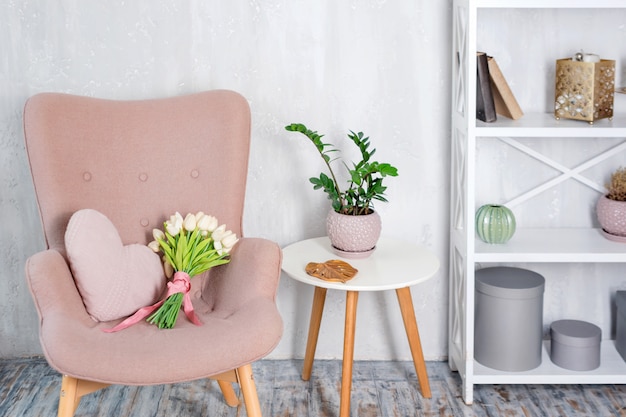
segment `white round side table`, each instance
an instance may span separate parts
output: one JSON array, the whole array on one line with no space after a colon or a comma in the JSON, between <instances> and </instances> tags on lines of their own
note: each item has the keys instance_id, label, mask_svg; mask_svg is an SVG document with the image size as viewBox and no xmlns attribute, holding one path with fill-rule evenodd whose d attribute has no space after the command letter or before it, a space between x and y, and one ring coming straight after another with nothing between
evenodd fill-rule
<instances>
[{"instance_id":1,"label":"white round side table","mask_svg":"<svg viewBox=\"0 0 626 417\"><path fill-rule=\"evenodd\" d=\"M426 281L436 274L440 265L438 258L427 248L398 240L383 237L378 241L376 249L372 255L363 259L353 259L343 258L334 253L327 237L320 237L297 242L284 248L282 268L287 275L296 280L315 287L302 378L306 380L310 379L327 289L346 290L346 308L340 406L340 417L348 417L350 413L350 395L351 389L357 302L359 291L371 291L396 290L402 316L414 364L423 396L427 398L431 398L431 393L409 286ZM330 282L308 275L304 269L309 262L324 262L332 259L345 260L358 270L357 276L345 283Z\"/></svg>"}]
</instances>

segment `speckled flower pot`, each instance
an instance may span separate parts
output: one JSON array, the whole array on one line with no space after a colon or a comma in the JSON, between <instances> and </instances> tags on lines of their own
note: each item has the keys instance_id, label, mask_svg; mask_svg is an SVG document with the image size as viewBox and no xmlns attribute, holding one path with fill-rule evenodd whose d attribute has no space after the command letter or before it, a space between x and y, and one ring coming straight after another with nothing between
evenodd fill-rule
<instances>
[{"instance_id":1,"label":"speckled flower pot","mask_svg":"<svg viewBox=\"0 0 626 417\"><path fill-rule=\"evenodd\" d=\"M381 233L381 219L377 212L359 216L340 214L331 209L328 214L326 224L327 234L336 253L341 256L351 258L361 258L369 256L374 250Z\"/></svg>"},{"instance_id":2,"label":"speckled flower pot","mask_svg":"<svg viewBox=\"0 0 626 417\"><path fill-rule=\"evenodd\" d=\"M613 200L608 198L604 194L598 201L596 207L596 212L598 220L603 230L610 235L622 237L626 237L626 202Z\"/></svg>"}]
</instances>

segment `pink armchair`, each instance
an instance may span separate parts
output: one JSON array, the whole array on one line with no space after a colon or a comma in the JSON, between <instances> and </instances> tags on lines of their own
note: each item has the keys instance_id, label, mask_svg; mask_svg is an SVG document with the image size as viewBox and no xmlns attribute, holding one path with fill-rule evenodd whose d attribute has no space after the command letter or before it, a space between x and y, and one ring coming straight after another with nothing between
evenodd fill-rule
<instances>
[{"instance_id":1,"label":"pink armchair","mask_svg":"<svg viewBox=\"0 0 626 417\"><path fill-rule=\"evenodd\" d=\"M239 383L248 416L260 416L261 412L252 375L251 363L267 355L278 343L282 334L282 322L275 301L281 266L281 250L275 243L260 238L241 238L231 253L231 262L192 279L192 301L202 326L195 326L181 314L174 329L162 330L144 321L112 335L101 331L122 321L96 322L88 315L73 278L64 245L64 233L70 217L77 210L88 208L104 213L117 228L125 245L152 241L152 228L160 228L170 214L203 211L216 217L238 236L242 236L242 221L250 139L250 110L245 98L231 91L217 90L179 97L138 101L115 101L52 93L38 94L27 101L24 113L25 138L47 249L32 256L26 263L26 276L40 319L40 341L49 365L63 374L58 416L72 416L82 396L110 384L143 385L174 383L209 377L217 380L227 403L234 407L238 400L231 383Z\"/></svg>"}]
</instances>

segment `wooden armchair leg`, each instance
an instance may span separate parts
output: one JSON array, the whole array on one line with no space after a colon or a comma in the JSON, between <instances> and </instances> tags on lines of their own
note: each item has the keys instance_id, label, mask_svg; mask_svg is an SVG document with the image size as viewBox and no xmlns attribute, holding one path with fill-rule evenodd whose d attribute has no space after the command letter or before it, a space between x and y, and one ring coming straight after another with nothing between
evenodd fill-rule
<instances>
[{"instance_id":1,"label":"wooden armchair leg","mask_svg":"<svg viewBox=\"0 0 626 417\"><path fill-rule=\"evenodd\" d=\"M223 394L225 402L231 407L235 407L239 405L239 401L231 383L227 381L221 380L217 380L219 386Z\"/></svg>"},{"instance_id":2,"label":"wooden armchair leg","mask_svg":"<svg viewBox=\"0 0 626 417\"><path fill-rule=\"evenodd\" d=\"M247 414L248 417L262 417L262 414L256 388L253 377L251 364L250 364L237 368L236 372L243 396Z\"/></svg>"},{"instance_id":3,"label":"wooden armchair leg","mask_svg":"<svg viewBox=\"0 0 626 417\"><path fill-rule=\"evenodd\" d=\"M63 374L58 409L58 417L72 417L80 401L80 396L77 395L77 391L78 379L64 375Z\"/></svg>"},{"instance_id":4,"label":"wooden armchair leg","mask_svg":"<svg viewBox=\"0 0 626 417\"><path fill-rule=\"evenodd\" d=\"M78 379L67 375L63 375L57 417L72 417L74 414L80 402L82 396L108 386L110 384L105 384L91 381Z\"/></svg>"}]
</instances>

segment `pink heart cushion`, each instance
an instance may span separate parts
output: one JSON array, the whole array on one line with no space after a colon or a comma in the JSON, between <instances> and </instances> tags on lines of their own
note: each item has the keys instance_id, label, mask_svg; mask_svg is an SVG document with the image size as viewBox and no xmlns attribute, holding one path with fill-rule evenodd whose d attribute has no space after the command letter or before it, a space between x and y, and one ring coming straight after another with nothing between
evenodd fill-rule
<instances>
[{"instance_id":1,"label":"pink heart cushion","mask_svg":"<svg viewBox=\"0 0 626 417\"><path fill-rule=\"evenodd\" d=\"M70 267L87 312L95 321L110 321L131 315L138 309L159 301L165 289L166 281L160 257L145 245L133 244L124 246L116 228L106 216L96 210L84 209L74 213L69 221L65 235L65 244Z\"/></svg>"}]
</instances>

